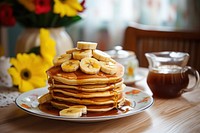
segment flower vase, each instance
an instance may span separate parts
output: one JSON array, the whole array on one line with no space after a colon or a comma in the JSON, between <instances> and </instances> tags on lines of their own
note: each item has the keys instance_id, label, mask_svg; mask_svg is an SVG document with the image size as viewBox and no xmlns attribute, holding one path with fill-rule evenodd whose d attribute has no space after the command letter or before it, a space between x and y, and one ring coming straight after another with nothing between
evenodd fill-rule
<instances>
[{"instance_id":1,"label":"flower vase","mask_svg":"<svg viewBox=\"0 0 200 133\"><path fill-rule=\"evenodd\" d=\"M21 53L28 52L31 48L35 47L40 46L40 41L39 30L41 29L37 28L25 28L23 32L20 35L17 40L16 45L16 53ZM73 47L73 43L71 37L69 35L66 31L64 27L59 27L61 28L48 28L49 31L52 38L53 39L55 40L56 44L56 55L59 55L65 53L65 51L71 49Z\"/></svg>"}]
</instances>

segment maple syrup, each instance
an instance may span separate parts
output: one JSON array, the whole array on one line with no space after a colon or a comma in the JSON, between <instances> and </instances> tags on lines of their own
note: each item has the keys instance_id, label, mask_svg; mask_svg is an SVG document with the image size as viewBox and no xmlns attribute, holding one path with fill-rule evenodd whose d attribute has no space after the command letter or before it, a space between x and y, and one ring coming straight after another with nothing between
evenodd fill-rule
<instances>
[{"instance_id":1,"label":"maple syrup","mask_svg":"<svg viewBox=\"0 0 200 133\"><path fill-rule=\"evenodd\" d=\"M47 75L51 77L58 75L64 78L71 79L75 79L79 80L84 79L99 78L99 79L112 78L117 78L122 76L124 71L122 66L119 64L117 64L118 68L118 70L116 74L112 75L104 73L100 71L98 74L94 74L90 75L91 74L86 74L79 69L77 71L73 72L71 72L67 73L62 71L61 67L56 66L52 67L48 70L47 71ZM122 79L120 78L117 80L119 81Z\"/></svg>"},{"instance_id":2,"label":"maple syrup","mask_svg":"<svg viewBox=\"0 0 200 133\"><path fill-rule=\"evenodd\" d=\"M155 69L150 71L149 72L147 79L147 83L153 93L154 98L155 97L166 98L173 98L177 97L181 95L184 89L186 89L189 83L189 79L188 76L187 71L183 72L180 67L176 66L173 66L173 68L169 66L162 66L156 70Z\"/></svg>"},{"instance_id":3,"label":"maple syrup","mask_svg":"<svg viewBox=\"0 0 200 133\"><path fill-rule=\"evenodd\" d=\"M121 114L126 113L131 110L132 107L129 105L131 105L130 101L126 100L123 106L119 108L115 108L109 111L101 112L87 112L87 114L85 114L81 117L91 117L106 116L118 115ZM57 116L59 115L59 112L60 110L52 106L51 103L43 103L45 104L41 104L40 103L39 108L41 111L46 113L49 114Z\"/></svg>"}]
</instances>

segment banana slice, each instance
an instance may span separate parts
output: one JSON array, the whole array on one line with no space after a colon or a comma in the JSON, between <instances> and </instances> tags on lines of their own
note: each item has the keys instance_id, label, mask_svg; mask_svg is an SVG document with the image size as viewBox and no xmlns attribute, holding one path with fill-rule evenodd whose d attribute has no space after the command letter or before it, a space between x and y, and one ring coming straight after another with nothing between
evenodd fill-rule
<instances>
[{"instance_id":1,"label":"banana slice","mask_svg":"<svg viewBox=\"0 0 200 133\"><path fill-rule=\"evenodd\" d=\"M77 43L77 48L82 49L96 49L97 45L97 43L91 42L86 42L80 41L78 42Z\"/></svg>"},{"instance_id":2,"label":"banana slice","mask_svg":"<svg viewBox=\"0 0 200 133\"><path fill-rule=\"evenodd\" d=\"M82 110L78 108L66 108L68 109L64 109L60 111L59 110L59 115L62 116L64 116L68 118L78 118L82 116Z\"/></svg>"},{"instance_id":3,"label":"banana slice","mask_svg":"<svg viewBox=\"0 0 200 133\"><path fill-rule=\"evenodd\" d=\"M87 58L83 58L80 63L80 68L84 73L89 74L97 74L99 71L101 67L99 61L93 58L85 57Z\"/></svg>"},{"instance_id":4,"label":"banana slice","mask_svg":"<svg viewBox=\"0 0 200 133\"><path fill-rule=\"evenodd\" d=\"M100 61L101 67L101 71L107 74L111 74L112 75L116 73L117 71L117 67L115 63L110 62L106 62Z\"/></svg>"},{"instance_id":5,"label":"banana slice","mask_svg":"<svg viewBox=\"0 0 200 133\"><path fill-rule=\"evenodd\" d=\"M81 109L81 110L83 114L87 114L87 107L83 105L76 105L69 107L72 108L76 108Z\"/></svg>"},{"instance_id":6,"label":"banana slice","mask_svg":"<svg viewBox=\"0 0 200 133\"><path fill-rule=\"evenodd\" d=\"M118 63L113 59L111 57L109 61L115 64Z\"/></svg>"},{"instance_id":7,"label":"banana slice","mask_svg":"<svg viewBox=\"0 0 200 133\"><path fill-rule=\"evenodd\" d=\"M64 72L72 72L76 71L79 67L80 62L78 61L80 60L76 60L70 59L72 60L68 60L61 64L61 67Z\"/></svg>"},{"instance_id":8,"label":"banana slice","mask_svg":"<svg viewBox=\"0 0 200 133\"><path fill-rule=\"evenodd\" d=\"M98 50L93 50L93 57L97 59L97 60L104 61L111 61L111 59L110 55L109 55L106 53L102 51Z\"/></svg>"},{"instance_id":9,"label":"banana slice","mask_svg":"<svg viewBox=\"0 0 200 133\"><path fill-rule=\"evenodd\" d=\"M62 54L64 55L60 55L59 57L54 58L53 63L55 66L59 66L60 65L64 62L71 59L72 58L72 54Z\"/></svg>"},{"instance_id":10,"label":"banana slice","mask_svg":"<svg viewBox=\"0 0 200 133\"><path fill-rule=\"evenodd\" d=\"M48 102L52 99L52 96L48 93L47 93L43 95L38 99L38 102L41 104Z\"/></svg>"},{"instance_id":11,"label":"banana slice","mask_svg":"<svg viewBox=\"0 0 200 133\"><path fill-rule=\"evenodd\" d=\"M80 50L76 48L72 48L72 49L66 51L66 54L72 54L74 52Z\"/></svg>"},{"instance_id":12,"label":"banana slice","mask_svg":"<svg viewBox=\"0 0 200 133\"><path fill-rule=\"evenodd\" d=\"M71 54L73 54L73 59L81 60L82 59L86 57L91 57L92 55L92 50L78 50L76 51L75 51Z\"/></svg>"}]
</instances>

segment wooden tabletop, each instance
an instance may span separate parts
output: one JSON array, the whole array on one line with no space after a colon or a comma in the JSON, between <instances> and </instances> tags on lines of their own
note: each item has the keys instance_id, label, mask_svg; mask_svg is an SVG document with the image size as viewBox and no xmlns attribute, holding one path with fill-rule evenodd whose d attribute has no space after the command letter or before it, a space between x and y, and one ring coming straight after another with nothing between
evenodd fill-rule
<instances>
[{"instance_id":1,"label":"wooden tabletop","mask_svg":"<svg viewBox=\"0 0 200 133\"><path fill-rule=\"evenodd\" d=\"M0 132L3 133L11 132L12 133L31 133L40 132L53 133L58 132L81 133L136 133L140 132L151 133L187 133L200 133L200 87L199 87L192 92L188 92L182 95L181 97L173 99L158 99L154 98L154 102L153 106L146 110L140 113L130 116L123 118L105 121L99 122L84 123L63 121L59 120L55 120L44 118L39 117L28 114L17 107L14 103L6 107L0 108ZM146 83L146 77L144 79L138 82L134 85L131 85L137 87L145 91L151 95L151 93Z\"/></svg>"}]
</instances>

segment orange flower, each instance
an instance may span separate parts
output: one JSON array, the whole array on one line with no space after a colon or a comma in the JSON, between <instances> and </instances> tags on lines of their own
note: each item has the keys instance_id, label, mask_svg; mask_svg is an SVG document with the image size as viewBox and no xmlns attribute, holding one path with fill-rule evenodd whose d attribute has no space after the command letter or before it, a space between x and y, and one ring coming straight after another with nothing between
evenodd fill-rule
<instances>
[{"instance_id":1,"label":"orange flower","mask_svg":"<svg viewBox=\"0 0 200 133\"><path fill-rule=\"evenodd\" d=\"M20 4L21 4L27 9L32 12L36 11L35 10L35 7L34 0L18 0Z\"/></svg>"}]
</instances>

